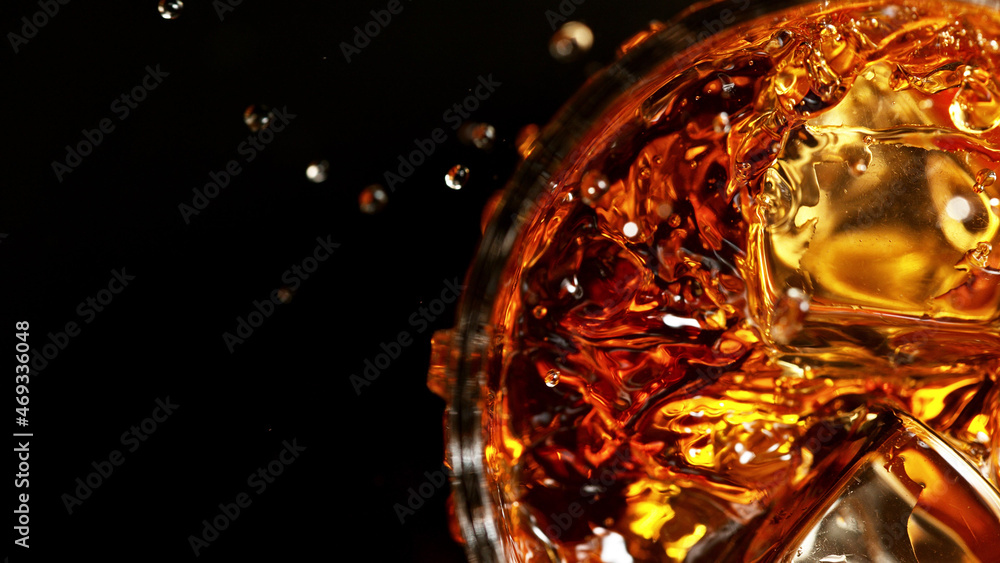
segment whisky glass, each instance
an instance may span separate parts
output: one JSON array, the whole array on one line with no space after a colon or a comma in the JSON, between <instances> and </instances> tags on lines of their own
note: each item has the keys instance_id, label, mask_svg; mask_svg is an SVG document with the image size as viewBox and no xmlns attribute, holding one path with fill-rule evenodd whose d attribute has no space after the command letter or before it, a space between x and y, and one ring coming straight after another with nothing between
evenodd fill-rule
<instances>
[{"instance_id":1,"label":"whisky glass","mask_svg":"<svg viewBox=\"0 0 1000 563\"><path fill-rule=\"evenodd\" d=\"M997 60L997 3L858 3L726 0L697 5L625 42L616 61L586 83L533 142L493 213L468 276L456 328L435 334L428 386L446 400L446 460L452 468L452 509L457 531L471 561L880 561L986 560L1000 549L997 304L998 266L991 258L1000 201L994 187L1000 108L986 61ZM511 367L511 357L524 358L525 318L551 323L552 334L608 334L621 315L646 311L630 285L592 282L651 263L664 293L699 310L687 317L656 300L661 348L633 348L643 325L602 353L618 359L616 388L584 369L575 349ZM594 442L575 451L545 434L511 430L510 413L552 388L559 414L532 403L534 427L556 425L574 409L594 415L559 428L579 439L580 424L595 423ZM545 250L586 207L587 227L604 229L565 277ZM640 257L607 261L587 274L588 249L606 241ZM862 29L859 45L883 59L844 60L844 29ZM672 145L649 149L660 136L683 129L688 139L709 139L674 156ZM666 175L679 168L699 170L698 158L717 153L723 164L679 182ZM934 66L912 45L921 42L955 56ZM532 288L526 273L533 268L555 280L551 293ZM558 450L551 461L525 465L525 448ZM688 414L712 418L703 438L683 434L696 425ZM535 369L537 380L516 391L507 387L515 375ZM964 17L975 20L979 53L967 48ZM750 96L751 116L729 109L741 95ZM701 89L682 104L678 90L693 83ZM802 121L790 127L772 106ZM793 75L790 66L809 72L809 81ZM710 414L706 397L718 402L720 413ZM857 237L844 251L843 232Z\"/></svg>"}]
</instances>

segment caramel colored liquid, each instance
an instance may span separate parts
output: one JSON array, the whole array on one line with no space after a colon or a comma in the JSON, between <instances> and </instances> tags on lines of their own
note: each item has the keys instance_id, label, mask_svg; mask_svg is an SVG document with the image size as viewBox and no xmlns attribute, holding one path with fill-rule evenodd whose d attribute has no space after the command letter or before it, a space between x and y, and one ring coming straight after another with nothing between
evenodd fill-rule
<instances>
[{"instance_id":1,"label":"caramel colored liquid","mask_svg":"<svg viewBox=\"0 0 1000 563\"><path fill-rule=\"evenodd\" d=\"M1000 16L991 10L942 2L906 2L898 4L834 5L780 15L694 51L686 68L665 70L662 87L618 115L641 118L642 128L588 154L535 217L507 274L507 293L496 308L495 388L486 407L488 476L505 501L501 507L510 555L520 561L992 561L1000 557L1000 254L1000 185L993 182L1000 158Z\"/></svg>"}]
</instances>

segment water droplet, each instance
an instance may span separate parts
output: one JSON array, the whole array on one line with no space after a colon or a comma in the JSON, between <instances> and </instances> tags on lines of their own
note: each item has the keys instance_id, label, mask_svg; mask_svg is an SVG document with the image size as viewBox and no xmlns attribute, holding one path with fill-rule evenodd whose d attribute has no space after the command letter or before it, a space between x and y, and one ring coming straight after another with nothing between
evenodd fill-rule
<instances>
[{"instance_id":1,"label":"water droplet","mask_svg":"<svg viewBox=\"0 0 1000 563\"><path fill-rule=\"evenodd\" d=\"M730 130L730 122L728 113L724 112L721 112L713 118L712 124L715 132L720 134L724 133L728 133Z\"/></svg>"},{"instance_id":2,"label":"water droplet","mask_svg":"<svg viewBox=\"0 0 1000 563\"><path fill-rule=\"evenodd\" d=\"M624 224L622 231L625 236L629 238L634 238L638 234L639 230L638 226L635 222L631 222L631 221Z\"/></svg>"},{"instance_id":3,"label":"water droplet","mask_svg":"<svg viewBox=\"0 0 1000 563\"><path fill-rule=\"evenodd\" d=\"M994 184L996 180L996 173L989 169L982 169L976 174L975 181L973 188L974 192L981 193L988 187Z\"/></svg>"},{"instance_id":4,"label":"water droplet","mask_svg":"<svg viewBox=\"0 0 1000 563\"><path fill-rule=\"evenodd\" d=\"M875 143L875 141L874 137L870 135L866 135L863 139L863 141L866 146L870 146Z\"/></svg>"},{"instance_id":5,"label":"water droplet","mask_svg":"<svg viewBox=\"0 0 1000 563\"><path fill-rule=\"evenodd\" d=\"M287 304L293 299L294 295L294 291L287 287L282 287L277 290L277 297L279 301L283 304Z\"/></svg>"},{"instance_id":6,"label":"water droplet","mask_svg":"<svg viewBox=\"0 0 1000 563\"><path fill-rule=\"evenodd\" d=\"M362 212L368 214L373 214L382 210L388 202L388 194L381 185L375 184L367 187L362 191L359 197L359 204Z\"/></svg>"},{"instance_id":7,"label":"water droplet","mask_svg":"<svg viewBox=\"0 0 1000 563\"><path fill-rule=\"evenodd\" d=\"M495 141L496 135L495 128L491 125L483 123L479 123L473 130L471 134L471 138L473 145L482 150L488 150L492 148Z\"/></svg>"},{"instance_id":8,"label":"water droplet","mask_svg":"<svg viewBox=\"0 0 1000 563\"><path fill-rule=\"evenodd\" d=\"M540 305L535 307L532 311L533 315L536 319L541 319L546 316L548 311L546 307Z\"/></svg>"},{"instance_id":9,"label":"water droplet","mask_svg":"<svg viewBox=\"0 0 1000 563\"><path fill-rule=\"evenodd\" d=\"M455 190L460 190L468 182L470 175L470 171L468 168L461 165L456 165L449 170L445 176L445 182L448 187Z\"/></svg>"},{"instance_id":10,"label":"water droplet","mask_svg":"<svg viewBox=\"0 0 1000 563\"><path fill-rule=\"evenodd\" d=\"M175 19L179 17L180 13L183 9L184 5L183 1L179 0L160 0L158 4L158 10L162 18L169 20Z\"/></svg>"},{"instance_id":11,"label":"water droplet","mask_svg":"<svg viewBox=\"0 0 1000 563\"><path fill-rule=\"evenodd\" d=\"M598 170L589 170L583 175L580 186L581 194L581 198L584 204L592 207L596 205L599 199L609 190L610 186L608 178Z\"/></svg>"},{"instance_id":12,"label":"water droplet","mask_svg":"<svg viewBox=\"0 0 1000 563\"><path fill-rule=\"evenodd\" d=\"M550 369L546 374L544 380L546 386L550 387L556 387L560 381L561 373L558 369Z\"/></svg>"},{"instance_id":13,"label":"water droplet","mask_svg":"<svg viewBox=\"0 0 1000 563\"><path fill-rule=\"evenodd\" d=\"M594 37L592 30L586 25L580 22L572 21L566 23L557 30L550 40L549 45L549 52L558 62L569 62L588 52L593 45Z\"/></svg>"},{"instance_id":14,"label":"water droplet","mask_svg":"<svg viewBox=\"0 0 1000 563\"><path fill-rule=\"evenodd\" d=\"M243 115L244 122L253 133L269 127L275 116L267 105L251 105L246 108Z\"/></svg>"},{"instance_id":15,"label":"water droplet","mask_svg":"<svg viewBox=\"0 0 1000 563\"><path fill-rule=\"evenodd\" d=\"M306 171L306 175L309 180L315 183L322 183L328 178L329 164L326 160L312 161L307 167Z\"/></svg>"},{"instance_id":16,"label":"water droplet","mask_svg":"<svg viewBox=\"0 0 1000 563\"><path fill-rule=\"evenodd\" d=\"M668 220L668 223L671 227L676 228L680 226L682 222L682 220L680 216L676 214L671 214Z\"/></svg>"}]
</instances>

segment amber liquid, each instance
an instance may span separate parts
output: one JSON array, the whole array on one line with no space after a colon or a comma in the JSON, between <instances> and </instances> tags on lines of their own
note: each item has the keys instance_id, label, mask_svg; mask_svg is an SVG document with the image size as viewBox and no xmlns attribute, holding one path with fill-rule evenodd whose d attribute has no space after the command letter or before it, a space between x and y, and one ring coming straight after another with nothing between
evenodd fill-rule
<instances>
[{"instance_id":1,"label":"amber liquid","mask_svg":"<svg viewBox=\"0 0 1000 563\"><path fill-rule=\"evenodd\" d=\"M1000 255L992 252L1000 236L1000 185L993 182L1000 158L1000 15L985 9L940 2L816 6L768 18L744 32L695 49L686 68L666 68L660 88L619 114L641 118L643 128L593 152L532 221L504 285L508 290L496 307L493 388L486 407L488 477L499 494L509 556L519 561L992 561L1000 560L1000 329Z\"/></svg>"}]
</instances>

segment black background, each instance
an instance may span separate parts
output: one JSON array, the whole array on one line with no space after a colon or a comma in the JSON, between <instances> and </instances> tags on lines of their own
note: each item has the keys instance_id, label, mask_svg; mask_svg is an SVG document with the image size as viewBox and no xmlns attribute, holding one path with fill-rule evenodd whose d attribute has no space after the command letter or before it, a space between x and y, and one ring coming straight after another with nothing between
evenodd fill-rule
<instances>
[{"instance_id":1,"label":"black background","mask_svg":"<svg viewBox=\"0 0 1000 563\"><path fill-rule=\"evenodd\" d=\"M676 11L675 2L583 2L570 17L589 23L597 37L593 51L573 63L558 63L547 52L552 30L545 11L559 11L559 1L411 2L348 63L341 50L387 1L337 2L245 1L220 19L210 0L188 0L178 20L162 20L155 0L104 2L68 1L15 55L8 38L40 9L37 1L3 3L4 149L0 159L0 258L7 370L14 372L15 321L30 321L29 342L38 351L71 321L81 332L30 378L30 551L9 546L10 561L51 560L57 554L120 561L175 561L195 559L188 540L241 492L249 492L253 502L198 557L204 560L464 561L463 551L448 535L443 487L401 525L394 510L441 465L443 402L425 388L431 333L455 323L452 305L422 333L408 319L466 272L480 237L480 214L487 197L503 185L518 161L513 140L522 125L546 122L595 67L612 61L617 46L655 18L666 19ZM318 236L341 245L233 354L221 338L281 284L282 273L312 254ZM393 194L383 213L367 216L358 210L358 196L438 127L449 137ZM502 85L471 116L496 126L498 145L488 153L460 143L443 114L489 76ZM236 150L251 135L241 116L250 103L285 108L297 117L249 164ZM403 330L416 340L358 396L349 379ZM187 225L178 208L233 158L243 171ZM69 516L62 499L117 448L126 460ZM105 117L116 127L60 182L51 167ZM247 483L247 476L271 462L292 439L307 449L259 495ZM181 405L132 453L119 437L153 413L156 398ZM122 121L110 105L141 83L148 64L170 74ZM123 269L135 279L96 316L80 316L77 308ZM459 162L471 168L471 181L459 192L444 186L444 172ZM314 159L327 159L331 166L326 183L310 183L303 172ZM8 454L8 521L14 526L16 454Z\"/></svg>"}]
</instances>

